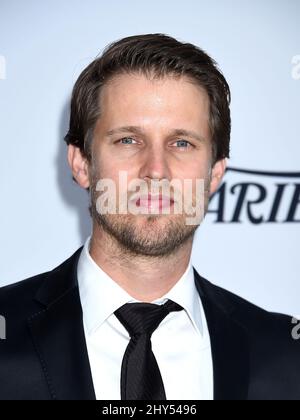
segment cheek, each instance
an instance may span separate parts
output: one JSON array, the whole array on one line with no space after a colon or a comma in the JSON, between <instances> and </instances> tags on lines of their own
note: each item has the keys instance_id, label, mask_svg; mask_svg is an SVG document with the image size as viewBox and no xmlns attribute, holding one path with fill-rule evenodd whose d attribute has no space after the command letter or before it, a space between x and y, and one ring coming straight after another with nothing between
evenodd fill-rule
<instances>
[{"instance_id":1,"label":"cheek","mask_svg":"<svg viewBox=\"0 0 300 420\"><path fill-rule=\"evenodd\" d=\"M123 183L124 182L128 182L132 179L138 179L138 172L135 167L128 165L128 162L124 162L122 163L118 162L112 158L100 159L97 162L97 167L96 171L98 178L105 179L113 180L118 188L119 182Z\"/></svg>"},{"instance_id":2,"label":"cheek","mask_svg":"<svg viewBox=\"0 0 300 420\"><path fill-rule=\"evenodd\" d=\"M194 159L196 160L190 161L186 166L185 164L185 168L181 168L179 172L177 177L183 179L193 179L191 180L200 179L206 179L209 177L210 173L210 163L207 159L207 161L202 160L198 160Z\"/></svg>"},{"instance_id":3,"label":"cheek","mask_svg":"<svg viewBox=\"0 0 300 420\"><path fill-rule=\"evenodd\" d=\"M97 150L94 150L93 159L93 166L94 174L97 174L97 177L114 179L114 175L116 171L116 165L114 164L114 160L112 155L108 153L106 149L102 147L98 147Z\"/></svg>"},{"instance_id":4,"label":"cheek","mask_svg":"<svg viewBox=\"0 0 300 420\"><path fill-rule=\"evenodd\" d=\"M119 172L127 172L129 177L132 173L135 177L136 166L132 158L129 162L129 157L117 156L117 151L111 148L102 147L97 150L97 159L96 157L98 167L102 176L113 179L117 179L119 175Z\"/></svg>"}]
</instances>

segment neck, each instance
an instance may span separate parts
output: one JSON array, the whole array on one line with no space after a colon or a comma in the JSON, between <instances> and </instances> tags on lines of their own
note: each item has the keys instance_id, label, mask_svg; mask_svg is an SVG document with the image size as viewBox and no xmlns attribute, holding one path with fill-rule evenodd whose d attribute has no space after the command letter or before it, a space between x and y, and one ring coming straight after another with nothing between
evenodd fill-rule
<instances>
[{"instance_id":1,"label":"neck","mask_svg":"<svg viewBox=\"0 0 300 420\"><path fill-rule=\"evenodd\" d=\"M97 264L104 271L121 287L131 296L136 299L143 302L151 302L160 298L170 291L183 275L187 268L189 263L192 250L193 237L167 257L153 257L138 255L126 254L118 242L94 223L90 246L90 255Z\"/></svg>"}]
</instances>

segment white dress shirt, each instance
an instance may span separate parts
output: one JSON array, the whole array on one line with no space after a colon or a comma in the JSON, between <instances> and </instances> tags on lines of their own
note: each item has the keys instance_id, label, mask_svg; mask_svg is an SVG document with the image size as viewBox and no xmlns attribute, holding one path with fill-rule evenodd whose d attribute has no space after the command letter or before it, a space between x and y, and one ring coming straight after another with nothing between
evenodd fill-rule
<instances>
[{"instance_id":1,"label":"white dress shirt","mask_svg":"<svg viewBox=\"0 0 300 420\"><path fill-rule=\"evenodd\" d=\"M195 285L193 268L190 262L184 274L166 295L152 302L158 304L164 304L168 298L182 306L185 310L170 313L152 334L152 349L158 364L164 384L167 400L213 400L213 372L210 339L205 316L200 297ZM121 400L121 369L123 357L130 338L127 331L113 313L126 303L139 302L132 297L101 269L92 258L89 252L90 236L86 242L79 259L78 268L78 276L79 290L83 313L84 328L94 387L97 400Z\"/></svg>"}]
</instances>

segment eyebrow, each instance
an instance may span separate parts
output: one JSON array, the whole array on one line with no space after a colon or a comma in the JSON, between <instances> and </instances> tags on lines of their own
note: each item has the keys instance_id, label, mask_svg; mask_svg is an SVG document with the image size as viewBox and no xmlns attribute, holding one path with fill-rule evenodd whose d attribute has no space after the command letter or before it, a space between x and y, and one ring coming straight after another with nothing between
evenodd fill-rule
<instances>
[{"instance_id":1,"label":"eyebrow","mask_svg":"<svg viewBox=\"0 0 300 420\"><path fill-rule=\"evenodd\" d=\"M111 137L116 134L121 133L129 133L127 132L135 133L140 135L144 133L143 129L141 127L137 126L124 126L114 129L110 130L106 133L106 137ZM202 143L205 142L205 138L196 132L191 130L181 129L183 128L178 128L171 131L170 136L183 136L195 139Z\"/></svg>"}]
</instances>

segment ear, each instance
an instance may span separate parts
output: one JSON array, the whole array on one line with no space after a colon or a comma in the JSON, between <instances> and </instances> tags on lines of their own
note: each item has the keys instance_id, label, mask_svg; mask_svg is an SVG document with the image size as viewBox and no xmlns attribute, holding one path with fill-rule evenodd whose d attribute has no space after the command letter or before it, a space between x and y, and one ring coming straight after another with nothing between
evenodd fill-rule
<instances>
[{"instance_id":1,"label":"ear","mask_svg":"<svg viewBox=\"0 0 300 420\"><path fill-rule=\"evenodd\" d=\"M75 146L70 144L68 147L68 151L67 156L69 165L72 171L73 177L80 186L85 189L89 188L90 184L89 180L88 163L86 158L82 154L79 148Z\"/></svg>"},{"instance_id":2,"label":"ear","mask_svg":"<svg viewBox=\"0 0 300 420\"><path fill-rule=\"evenodd\" d=\"M210 187L210 195L212 195L216 192L220 185L226 170L227 163L226 159L222 159L218 161L217 161L213 167L212 172Z\"/></svg>"}]
</instances>

